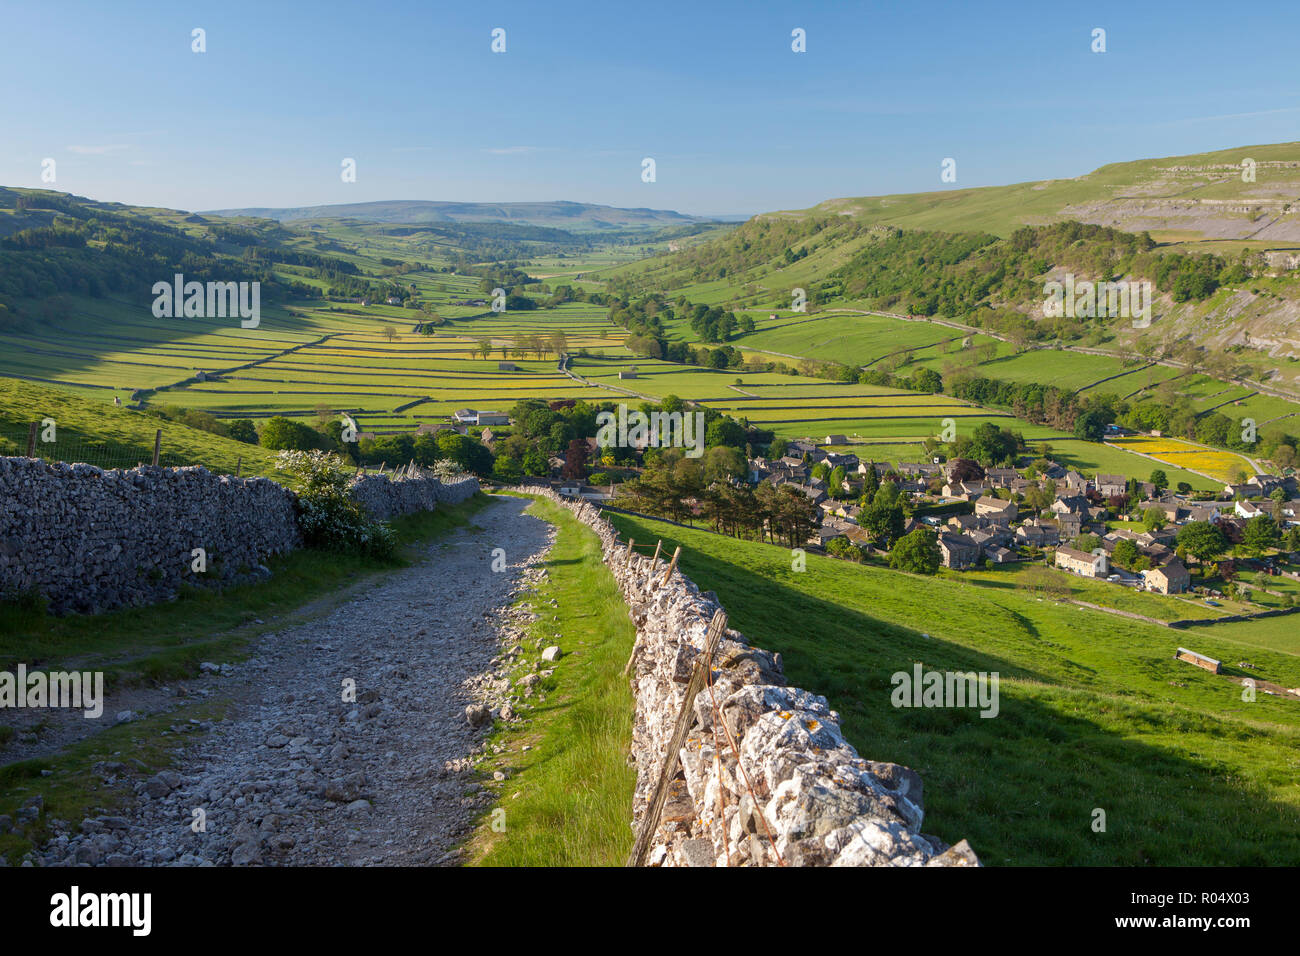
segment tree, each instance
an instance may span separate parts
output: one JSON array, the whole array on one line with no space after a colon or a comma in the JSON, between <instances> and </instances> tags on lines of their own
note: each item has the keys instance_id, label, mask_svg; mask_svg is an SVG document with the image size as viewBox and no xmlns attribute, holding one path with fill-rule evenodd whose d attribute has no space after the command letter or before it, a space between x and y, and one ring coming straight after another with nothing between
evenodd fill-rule
<instances>
[{"instance_id":1,"label":"tree","mask_svg":"<svg viewBox=\"0 0 1300 956\"><path fill-rule=\"evenodd\" d=\"M234 420L228 423L229 435L232 439L251 444L257 444L259 439L252 420L244 418Z\"/></svg>"},{"instance_id":2,"label":"tree","mask_svg":"<svg viewBox=\"0 0 1300 956\"><path fill-rule=\"evenodd\" d=\"M706 428L705 443L708 447L723 445L739 448L743 448L747 433L744 427L732 418L724 416L715 420Z\"/></svg>"},{"instance_id":3,"label":"tree","mask_svg":"<svg viewBox=\"0 0 1300 956\"><path fill-rule=\"evenodd\" d=\"M860 526L886 548L899 539L903 532L906 524L906 519L902 505L897 501L890 503L881 499L881 494L886 488L897 487L891 482L886 482L882 486L872 504L861 512L859 519Z\"/></svg>"},{"instance_id":4,"label":"tree","mask_svg":"<svg viewBox=\"0 0 1300 956\"><path fill-rule=\"evenodd\" d=\"M539 449L534 446L528 449L525 453L522 460L522 466L526 474L533 476L546 476L549 472L549 466L547 456Z\"/></svg>"},{"instance_id":5,"label":"tree","mask_svg":"<svg viewBox=\"0 0 1300 956\"><path fill-rule=\"evenodd\" d=\"M588 473L587 464L588 449L585 439L571 439L566 450L565 461L562 472L564 478L584 480Z\"/></svg>"},{"instance_id":6,"label":"tree","mask_svg":"<svg viewBox=\"0 0 1300 956\"><path fill-rule=\"evenodd\" d=\"M900 539L890 552L890 568L918 574L934 575L942 562L934 531L925 527L920 527Z\"/></svg>"},{"instance_id":7,"label":"tree","mask_svg":"<svg viewBox=\"0 0 1300 956\"><path fill-rule=\"evenodd\" d=\"M864 505L872 501L880 486L880 481L875 462L869 464L864 480L862 495Z\"/></svg>"},{"instance_id":8,"label":"tree","mask_svg":"<svg viewBox=\"0 0 1300 956\"><path fill-rule=\"evenodd\" d=\"M470 437L449 431L440 431L435 439L441 459L448 459L454 462L463 470L483 476L490 474L493 466L491 453L481 444Z\"/></svg>"},{"instance_id":9,"label":"tree","mask_svg":"<svg viewBox=\"0 0 1300 956\"><path fill-rule=\"evenodd\" d=\"M282 416L274 416L265 423L260 438L260 443L262 447L272 450L291 450L306 451L318 448L321 443L321 435L304 423L298 422Z\"/></svg>"},{"instance_id":10,"label":"tree","mask_svg":"<svg viewBox=\"0 0 1300 956\"><path fill-rule=\"evenodd\" d=\"M1211 560L1224 552L1227 548L1228 544L1219 528L1207 521L1195 521L1182 525L1177 534L1177 545L1180 550L1194 557L1201 563Z\"/></svg>"},{"instance_id":11,"label":"tree","mask_svg":"<svg viewBox=\"0 0 1300 956\"><path fill-rule=\"evenodd\" d=\"M1286 549L1293 552L1300 551L1300 526L1292 526L1287 531L1285 535L1284 542Z\"/></svg>"},{"instance_id":12,"label":"tree","mask_svg":"<svg viewBox=\"0 0 1300 956\"><path fill-rule=\"evenodd\" d=\"M1144 526L1147 531L1155 531L1164 527L1167 522L1167 515L1162 509L1156 506L1150 506L1143 513L1143 522Z\"/></svg>"},{"instance_id":13,"label":"tree","mask_svg":"<svg viewBox=\"0 0 1300 956\"><path fill-rule=\"evenodd\" d=\"M1080 414L1076 416L1073 433L1076 438L1094 441L1099 441L1104 437L1107 420L1107 416L1096 410L1091 410Z\"/></svg>"},{"instance_id":14,"label":"tree","mask_svg":"<svg viewBox=\"0 0 1300 956\"><path fill-rule=\"evenodd\" d=\"M386 325L381 331L381 333L390 344L397 338L398 334L397 329L391 325Z\"/></svg>"},{"instance_id":15,"label":"tree","mask_svg":"<svg viewBox=\"0 0 1300 956\"><path fill-rule=\"evenodd\" d=\"M844 490L844 484L846 473L843 465L838 465L831 471L828 483L828 493L831 498L840 498Z\"/></svg>"},{"instance_id":16,"label":"tree","mask_svg":"<svg viewBox=\"0 0 1300 956\"><path fill-rule=\"evenodd\" d=\"M1137 545L1129 539L1122 539L1116 543L1112 555L1112 559L1115 564L1131 570L1141 555Z\"/></svg>"},{"instance_id":17,"label":"tree","mask_svg":"<svg viewBox=\"0 0 1300 956\"><path fill-rule=\"evenodd\" d=\"M1259 555L1278 546L1280 539L1280 533L1277 525L1269 515L1259 514L1250 519L1247 523L1243 535L1242 542L1246 549L1253 554Z\"/></svg>"},{"instance_id":18,"label":"tree","mask_svg":"<svg viewBox=\"0 0 1300 956\"><path fill-rule=\"evenodd\" d=\"M521 478L524 472L521 463L514 458L506 455L501 455L494 460L492 469L494 477L502 481L513 482Z\"/></svg>"},{"instance_id":19,"label":"tree","mask_svg":"<svg viewBox=\"0 0 1300 956\"><path fill-rule=\"evenodd\" d=\"M1163 491L1169 487L1169 480L1164 470L1160 469L1155 469L1151 474L1149 481L1154 485L1158 493Z\"/></svg>"},{"instance_id":20,"label":"tree","mask_svg":"<svg viewBox=\"0 0 1300 956\"><path fill-rule=\"evenodd\" d=\"M748 472L748 463L743 453L737 449L729 446L717 446L707 450L703 458L704 476L705 481L710 483L729 478L745 478Z\"/></svg>"},{"instance_id":21,"label":"tree","mask_svg":"<svg viewBox=\"0 0 1300 956\"><path fill-rule=\"evenodd\" d=\"M1284 489L1278 487L1272 492L1269 497L1272 503L1271 509L1273 518L1281 525L1283 504L1287 501L1288 497Z\"/></svg>"}]
</instances>

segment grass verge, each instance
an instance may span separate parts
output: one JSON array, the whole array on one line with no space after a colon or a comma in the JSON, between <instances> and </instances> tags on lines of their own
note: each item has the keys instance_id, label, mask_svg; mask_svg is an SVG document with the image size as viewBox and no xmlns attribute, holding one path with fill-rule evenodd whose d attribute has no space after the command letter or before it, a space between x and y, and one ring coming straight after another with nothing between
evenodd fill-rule
<instances>
[{"instance_id":1,"label":"grass verge","mask_svg":"<svg viewBox=\"0 0 1300 956\"><path fill-rule=\"evenodd\" d=\"M490 741L508 749L482 764L490 779L493 769L506 772L507 780L493 785L499 797L467 847L472 866L622 866L632 843L631 812L635 773L628 760L634 704L628 683L621 673L636 635L617 585L602 560L599 538L563 508L540 498L527 511L556 525L557 539L544 564L549 576L526 602L540 617L531 627L517 676L531 671L542 647L558 642L565 654L554 666L554 674L539 686L545 697L519 724L499 725Z\"/></svg>"}]
</instances>

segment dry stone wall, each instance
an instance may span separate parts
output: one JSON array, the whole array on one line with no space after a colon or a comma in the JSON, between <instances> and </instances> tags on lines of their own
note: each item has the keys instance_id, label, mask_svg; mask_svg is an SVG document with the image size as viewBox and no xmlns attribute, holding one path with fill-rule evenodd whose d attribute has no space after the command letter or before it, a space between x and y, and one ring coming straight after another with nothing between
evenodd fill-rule
<instances>
[{"instance_id":1,"label":"dry stone wall","mask_svg":"<svg viewBox=\"0 0 1300 956\"><path fill-rule=\"evenodd\" d=\"M435 510L438 504L459 504L480 490L477 479L469 477L445 483L434 476L421 473L395 480L386 475L367 475L355 479L351 486L351 495L374 517L383 520L424 510Z\"/></svg>"},{"instance_id":2,"label":"dry stone wall","mask_svg":"<svg viewBox=\"0 0 1300 956\"><path fill-rule=\"evenodd\" d=\"M866 760L842 737L838 716L823 697L786 685L780 655L751 646L741 633L727 629L713 658L712 685L696 697L694 723L680 752L680 769L650 846L649 865L682 866L827 865L978 866L979 862L966 840L952 846L923 832L922 780L915 772L899 765ZM625 597L638 634L632 660L635 709L632 751L638 769L633 824L639 829L659 777L694 662L704 652L709 623L721 605L677 570L661 585L667 561L629 552L610 523L591 505L567 500L547 490L528 489L563 504L600 536L606 561Z\"/></svg>"},{"instance_id":3,"label":"dry stone wall","mask_svg":"<svg viewBox=\"0 0 1300 956\"><path fill-rule=\"evenodd\" d=\"M122 606L146 604L171 598L182 583L226 582L268 576L265 559L301 546L294 492L268 479L217 475L201 467L170 468L147 466L129 470L103 470L90 465L55 463L19 457L0 457L0 594L34 588L46 596L54 613L95 612ZM378 519L465 500L479 489L475 478L445 484L435 477L422 476L393 481L386 477L361 478L352 493ZM196 573L194 549L203 549L206 570Z\"/></svg>"}]
</instances>

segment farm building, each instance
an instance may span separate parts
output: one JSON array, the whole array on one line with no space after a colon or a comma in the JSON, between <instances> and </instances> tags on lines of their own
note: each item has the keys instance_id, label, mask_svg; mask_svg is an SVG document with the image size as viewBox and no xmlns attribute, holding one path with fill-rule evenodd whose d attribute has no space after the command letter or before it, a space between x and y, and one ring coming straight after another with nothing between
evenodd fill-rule
<instances>
[{"instance_id":1,"label":"farm building","mask_svg":"<svg viewBox=\"0 0 1300 956\"><path fill-rule=\"evenodd\" d=\"M472 409L459 409L453 415L453 420L459 425L476 425L480 426L491 425L509 425L509 417L504 413L489 411L480 411Z\"/></svg>"},{"instance_id":2,"label":"farm building","mask_svg":"<svg viewBox=\"0 0 1300 956\"><path fill-rule=\"evenodd\" d=\"M826 436L823 444L830 446L840 446L848 444L848 438L844 435L839 435L831 434Z\"/></svg>"},{"instance_id":3,"label":"farm building","mask_svg":"<svg viewBox=\"0 0 1300 956\"><path fill-rule=\"evenodd\" d=\"M1216 674L1220 673L1221 667L1221 662L1185 648L1179 647L1176 654L1176 659L1190 663Z\"/></svg>"},{"instance_id":4,"label":"farm building","mask_svg":"<svg viewBox=\"0 0 1300 956\"><path fill-rule=\"evenodd\" d=\"M498 371L507 371L511 372L518 371L516 364L511 362L502 361L498 363Z\"/></svg>"},{"instance_id":5,"label":"farm building","mask_svg":"<svg viewBox=\"0 0 1300 956\"><path fill-rule=\"evenodd\" d=\"M634 370L625 370L619 372L618 375L619 379L623 380L628 379L635 379L638 377L638 373Z\"/></svg>"}]
</instances>

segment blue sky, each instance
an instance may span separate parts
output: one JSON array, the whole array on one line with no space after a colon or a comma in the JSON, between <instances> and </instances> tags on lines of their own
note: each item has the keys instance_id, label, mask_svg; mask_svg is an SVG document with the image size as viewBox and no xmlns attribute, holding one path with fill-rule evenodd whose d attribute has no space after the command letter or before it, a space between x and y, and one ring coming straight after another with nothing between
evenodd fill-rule
<instances>
[{"instance_id":1,"label":"blue sky","mask_svg":"<svg viewBox=\"0 0 1300 956\"><path fill-rule=\"evenodd\" d=\"M956 158L959 187L1079 175L1104 163L1300 139L1300 72L1285 51L1300 32L1300 4L1257 2L1238 9L1224 3L714 2L366 2L69 3L5 3L0 82L0 184L40 187L41 160L55 158L58 189L99 199L191 209L405 199L483 201L570 200L724 215L804 207L828 198L940 189L940 161ZM1106 29L1107 53L1090 52L1092 30ZM191 29L206 30L207 53L191 52ZM339 180L344 157L357 160L356 183ZM491 53L491 30L506 29L506 53ZM642 158L656 159L657 182L641 182ZM791 30L806 30L807 53L791 52Z\"/></svg>"}]
</instances>

